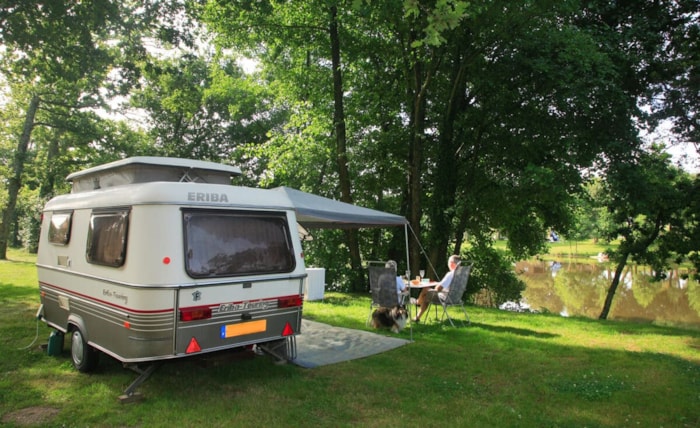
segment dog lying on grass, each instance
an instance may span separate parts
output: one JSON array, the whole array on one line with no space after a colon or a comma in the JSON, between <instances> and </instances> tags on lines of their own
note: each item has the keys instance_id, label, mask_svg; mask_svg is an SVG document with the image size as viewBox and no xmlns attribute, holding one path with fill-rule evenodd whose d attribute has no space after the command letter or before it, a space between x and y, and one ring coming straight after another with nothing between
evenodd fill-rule
<instances>
[{"instance_id":1,"label":"dog lying on grass","mask_svg":"<svg viewBox=\"0 0 700 428\"><path fill-rule=\"evenodd\" d=\"M404 305L397 305L391 308L383 307L377 308L372 314L372 326L377 329L382 328L390 328L392 332L399 333L406 325L408 318L408 312Z\"/></svg>"}]
</instances>

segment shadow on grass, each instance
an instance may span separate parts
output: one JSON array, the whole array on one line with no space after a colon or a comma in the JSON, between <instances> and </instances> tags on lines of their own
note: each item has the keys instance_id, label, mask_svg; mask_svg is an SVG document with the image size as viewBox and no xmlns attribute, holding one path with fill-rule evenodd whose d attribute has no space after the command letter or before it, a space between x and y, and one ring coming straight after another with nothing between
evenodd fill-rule
<instances>
[{"instance_id":1,"label":"shadow on grass","mask_svg":"<svg viewBox=\"0 0 700 428\"><path fill-rule=\"evenodd\" d=\"M29 298L38 298L39 292L38 288L26 287L19 287L12 284L0 283L0 301L7 299L8 300L23 300Z\"/></svg>"},{"instance_id":2,"label":"shadow on grass","mask_svg":"<svg viewBox=\"0 0 700 428\"><path fill-rule=\"evenodd\" d=\"M154 364L155 370L134 390L139 391L158 391L158 394L166 394L170 396L189 395L191 391L182 389L182 384L194 384L196 379L203 377L208 381L247 380L253 383L261 379L273 377L267 371L274 371L276 366L274 358L268 355L258 355L248 348L240 347L181 358L167 359L140 363L135 366L140 370L145 370ZM61 366L67 376L71 377L77 386L85 386L95 382L110 388L115 397L121 393L139 377L139 373L111 356L100 353L98 366L90 374L79 373L72 366L70 351L70 339L66 337L61 354L54 356L47 356L44 351L32 351L44 359L49 359Z\"/></svg>"},{"instance_id":3,"label":"shadow on grass","mask_svg":"<svg viewBox=\"0 0 700 428\"><path fill-rule=\"evenodd\" d=\"M1 262L5 263L19 265L29 267L34 267L36 263L35 258L37 257L34 255L32 256L27 256L26 259L25 259L21 257L9 257Z\"/></svg>"},{"instance_id":4,"label":"shadow on grass","mask_svg":"<svg viewBox=\"0 0 700 428\"><path fill-rule=\"evenodd\" d=\"M612 333L623 335L640 336L649 335L676 336L680 337L689 335L696 336L700 333L700 326L691 326L687 325L681 326L661 325L652 323L648 320L602 320L580 316L564 318L567 322L575 322L594 325L597 328L602 327Z\"/></svg>"},{"instance_id":5,"label":"shadow on grass","mask_svg":"<svg viewBox=\"0 0 700 428\"><path fill-rule=\"evenodd\" d=\"M471 324L466 324L462 326L459 320L453 318L455 323L455 328L450 324L448 320L431 320L414 325L415 330L428 334L437 333L441 331L462 331L468 334L470 330L477 329L499 334L508 334L526 337L530 337L548 339L559 337L560 335L550 333L540 332L535 330L506 326L496 326L472 321Z\"/></svg>"},{"instance_id":6,"label":"shadow on grass","mask_svg":"<svg viewBox=\"0 0 700 428\"><path fill-rule=\"evenodd\" d=\"M630 321L608 321L610 329L621 335L636 335L640 336L652 334L667 336L686 336L693 331L700 334L700 329L687 327L687 328L682 327L662 326L649 323ZM602 323L607 321L598 321Z\"/></svg>"},{"instance_id":7,"label":"shadow on grass","mask_svg":"<svg viewBox=\"0 0 700 428\"><path fill-rule=\"evenodd\" d=\"M529 337L544 338L546 339L559 337L559 335L548 333L539 332L534 330L511 327L501 326L494 326L486 324L478 323L473 322L471 325L472 327L481 329L496 333L501 333L514 334L520 336Z\"/></svg>"}]
</instances>

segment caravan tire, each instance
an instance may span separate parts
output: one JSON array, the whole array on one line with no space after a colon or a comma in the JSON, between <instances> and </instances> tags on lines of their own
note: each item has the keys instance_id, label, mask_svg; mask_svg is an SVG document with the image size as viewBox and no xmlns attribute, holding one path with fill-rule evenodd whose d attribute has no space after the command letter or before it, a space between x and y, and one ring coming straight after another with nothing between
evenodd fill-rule
<instances>
[{"instance_id":1,"label":"caravan tire","mask_svg":"<svg viewBox=\"0 0 700 428\"><path fill-rule=\"evenodd\" d=\"M81 330L77 327L72 331L71 338L71 356L74 367L79 371L83 373L87 373L93 371L96 367L99 361L99 351L98 351L88 344Z\"/></svg>"}]
</instances>

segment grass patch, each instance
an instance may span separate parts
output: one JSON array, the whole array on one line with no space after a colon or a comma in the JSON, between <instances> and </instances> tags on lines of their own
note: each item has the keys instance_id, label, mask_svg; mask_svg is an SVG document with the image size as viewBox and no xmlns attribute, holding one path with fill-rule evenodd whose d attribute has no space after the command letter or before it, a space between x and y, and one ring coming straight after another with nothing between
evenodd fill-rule
<instances>
[{"instance_id":1,"label":"grass patch","mask_svg":"<svg viewBox=\"0 0 700 428\"><path fill-rule=\"evenodd\" d=\"M563 258L574 258L578 262L584 262L589 261L594 262L594 258L600 253L605 253L607 249L615 249L620 244L617 242L606 243L603 241L594 242L593 240L573 241L560 241L546 243L548 252L537 257L544 260L559 260ZM507 240L499 240L494 243L494 248L506 250Z\"/></svg>"},{"instance_id":2,"label":"grass patch","mask_svg":"<svg viewBox=\"0 0 700 428\"><path fill-rule=\"evenodd\" d=\"M34 316L39 303L35 269L30 256L10 252L10 261L0 261L0 341L4 356L0 361L0 426L23 427L31 414L36 426L76 427L257 426L372 426L579 427L659 426L700 427L700 332L646 324L565 318L544 314L519 314L474 307L468 308L473 324L468 328L454 328L442 323L426 323L414 326L414 343L373 357L311 369L275 364L268 358L230 352L213 362L197 359L182 359L164 364L140 389L146 399L142 403L122 405L117 398L136 376L111 358L103 357L97 372L87 376L73 370L67 350L59 357L48 357L36 344L29 347L38 329ZM349 328L364 329L370 304L368 296L327 293L323 302L305 302L304 314L309 319ZM40 322L38 343L45 343L51 330ZM408 339L408 330L399 335Z\"/></svg>"}]
</instances>

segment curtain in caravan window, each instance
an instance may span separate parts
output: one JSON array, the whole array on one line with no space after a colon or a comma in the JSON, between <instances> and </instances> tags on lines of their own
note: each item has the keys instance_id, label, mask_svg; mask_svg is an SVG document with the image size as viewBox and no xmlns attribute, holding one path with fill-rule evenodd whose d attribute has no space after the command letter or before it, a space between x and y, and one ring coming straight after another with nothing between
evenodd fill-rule
<instances>
[{"instance_id":1,"label":"curtain in caravan window","mask_svg":"<svg viewBox=\"0 0 700 428\"><path fill-rule=\"evenodd\" d=\"M188 210L183 212L185 234L186 270L191 277L229 276L253 274L291 272L295 267L295 259L285 213Z\"/></svg>"},{"instance_id":2,"label":"curtain in caravan window","mask_svg":"<svg viewBox=\"0 0 700 428\"><path fill-rule=\"evenodd\" d=\"M88 234L87 251L87 260L91 263L117 267L121 266L125 263L126 251L129 210L124 210L97 212L92 213Z\"/></svg>"}]
</instances>

